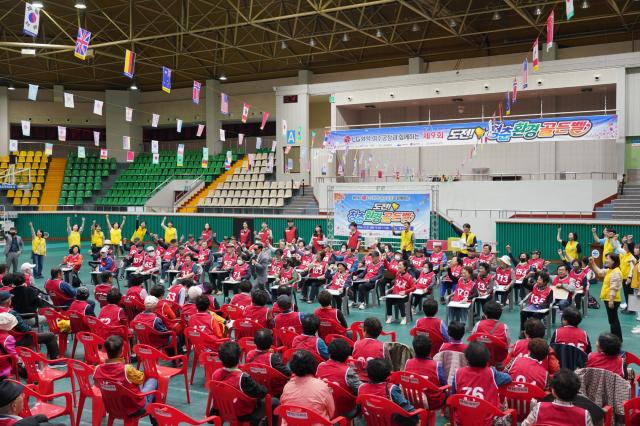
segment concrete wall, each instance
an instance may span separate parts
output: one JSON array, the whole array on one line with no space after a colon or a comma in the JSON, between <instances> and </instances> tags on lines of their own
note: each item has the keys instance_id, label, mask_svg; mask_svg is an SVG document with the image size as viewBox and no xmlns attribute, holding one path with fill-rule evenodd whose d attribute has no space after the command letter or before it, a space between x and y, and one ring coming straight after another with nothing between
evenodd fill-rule
<instances>
[{"instance_id":1,"label":"concrete wall","mask_svg":"<svg viewBox=\"0 0 640 426\"><path fill-rule=\"evenodd\" d=\"M176 192L190 191L193 180L172 180L160 190L150 198L149 198L145 204L145 210L153 212L173 212L172 207L174 204Z\"/></svg>"}]
</instances>

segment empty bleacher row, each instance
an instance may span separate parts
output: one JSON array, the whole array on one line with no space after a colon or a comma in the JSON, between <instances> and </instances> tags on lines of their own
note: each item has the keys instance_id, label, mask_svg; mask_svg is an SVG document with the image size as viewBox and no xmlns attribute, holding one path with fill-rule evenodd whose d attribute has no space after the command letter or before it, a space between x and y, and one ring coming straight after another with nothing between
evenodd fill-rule
<instances>
[{"instance_id":1,"label":"empty bleacher row","mask_svg":"<svg viewBox=\"0 0 640 426\"><path fill-rule=\"evenodd\" d=\"M65 170L63 183L59 198L58 205L70 205L75 206L82 205L85 201L93 196L95 192L99 192L102 188L102 181L117 170L116 158L102 159L95 155L89 155L85 158L78 158L76 153L69 156Z\"/></svg>"},{"instance_id":2,"label":"empty bleacher row","mask_svg":"<svg viewBox=\"0 0 640 426\"><path fill-rule=\"evenodd\" d=\"M9 189L4 193L14 206L37 206L40 200L50 158L41 151L17 151L8 156L4 156L0 157L0 176L2 176L2 183L8 184L25 185L29 184L29 175L30 175L32 185L31 189ZM16 171L22 169L30 169L29 174L20 172L13 174L7 172L12 166Z\"/></svg>"}]
</instances>

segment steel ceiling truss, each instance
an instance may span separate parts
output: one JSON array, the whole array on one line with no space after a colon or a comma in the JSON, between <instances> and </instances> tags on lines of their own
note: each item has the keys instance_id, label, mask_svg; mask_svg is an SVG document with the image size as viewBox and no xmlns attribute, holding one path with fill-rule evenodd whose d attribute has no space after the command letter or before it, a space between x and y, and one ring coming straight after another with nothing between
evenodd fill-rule
<instances>
[{"instance_id":1,"label":"steel ceiling truss","mask_svg":"<svg viewBox=\"0 0 640 426\"><path fill-rule=\"evenodd\" d=\"M223 73L237 81L296 75L298 69L326 72L405 63L408 57L420 56L428 60L457 59L503 53L526 52L535 37L543 34L546 17L553 7L556 13L556 38L560 44L569 46L631 39L640 17L640 6L631 0L609 0L592 3L590 9L579 9L570 23L565 20L563 2L551 0L98 0L90 2L86 10L74 9L72 0L45 0L38 38L31 39L22 34L23 6L14 0L0 0L0 77L24 82L59 83L72 87L90 89L124 88L130 83L122 74L124 48L137 52L136 83L144 89L158 89L162 65L174 68L174 87L190 86L192 80L214 78ZM72 56L78 25L93 32L90 48L96 53L83 63ZM31 47L37 50L37 57L21 57L20 48ZM491 19L496 11L500 19Z\"/></svg>"}]
</instances>

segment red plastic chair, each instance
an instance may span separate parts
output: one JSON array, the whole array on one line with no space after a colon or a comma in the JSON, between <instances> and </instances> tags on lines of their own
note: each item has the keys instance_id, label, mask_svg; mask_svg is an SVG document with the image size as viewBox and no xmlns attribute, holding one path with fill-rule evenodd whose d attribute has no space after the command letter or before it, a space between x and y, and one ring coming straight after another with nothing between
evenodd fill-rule
<instances>
[{"instance_id":1,"label":"red plastic chair","mask_svg":"<svg viewBox=\"0 0 640 426\"><path fill-rule=\"evenodd\" d=\"M16 342L23 340L26 336L30 336L31 343L27 347L32 349L37 352L40 350L39 344L36 331L18 332L14 330L9 330L9 334L13 336Z\"/></svg>"},{"instance_id":2,"label":"red plastic chair","mask_svg":"<svg viewBox=\"0 0 640 426\"><path fill-rule=\"evenodd\" d=\"M238 420L237 416L236 403L239 402L246 404L254 403L255 399L247 396L239 390L223 382L209 380L206 385L209 391L205 413L210 413L215 398L215 406L218 411L219 416L223 422L229 422L230 426L240 426L249 425L249 422L243 422ZM264 399L265 413L268 425L272 426L272 410L271 395L267 394Z\"/></svg>"},{"instance_id":3,"label":"red plastic chair","mask_svg":"<svg viewBox=\"0 0 640 426\"><path fill-rule=\"evenodd\" d=\"M132 296L125 296L122 300L122 306L129 322L132 322L136 316L140 313L144 311L144 304L136 298Z\"/></svg>"},{"instance_id":4,"label":"red plastic chair","mask_svg":"<svg viewBox=\"0 0 640 426\"><path fill-rule=\"evenodd\" d=\"M283 388L290 378L283 374L279 371L267 365L256 363L248 363L243 365L239 366L240 369L250 375L254 380L267 388L270 395L280 397L282 393Z\"/></svg>"},{"instance_id":5,"label":"red plastic chair","mask_svg":"<svg viewBox=\"0 0 640 426\"><path fill-rule=\"evenodd\" d=\"M483 343L488 349L490 353L490 364L494 366L503 362L507 355L509 349L507 344L499 339L492 335L485 334L479 333L474 333L466 339L470 342L477 341Z\"/></svg>"},{"instance_id":6,"label":"red plastic chair","mask_svg":"<svg viewBox=\"0 0 640 426\"><path fill-rule=\"evenodd\" d=\"M133 418L132 414L140 410L140 406L136 403L138 399L150 395L155 395L156 400L161 400L161 394L158 390L145 392L133 392L127 388L116 383L103 381L96 384L102 395L105 408L108 418L107 426L113 426L115 419L119 419L123 420L124 426L137 426L141 417L146 414L143 413Z\"/></svg>"},{"instance_id":7,"label":"red plastic chair","mask_svg":"<svg viewBox=\"0 0 640 426\"><path fill-rule=\"evenodd\" d=\"M447 401L447 405L450 409L451 424L457 424L461 426L485 426L488 417L502 417L510 415L511 423L512 426L517 426L517 414L515 410L511 409L504 411L501 410L485 400L471 396L456 394L450 396Z\"/></svg>"},{"instance_id":8,"label":"red plastic chair","mask_svg":"<svg viewBox=\"0 0 640 426\"><path fill-rule=\"evenodd\" d=\"M9 364L11 368L11 373L9 374L12 374L14 379L18 380L18 362L17 357L16 355L12 355L6 354L8 355L0 355L0 364L4 364L5 362ZM6 378L10 378L12 376L10 376Z\"/></svg>"},{"instance_id":9,"label":"red plastic chair","mask_svg":"<svg viewBox=\"0 0 640 426\"><path fill-rule=\"evenodd\" d=\"M252 350L256 349L257 347L254 342L253 337L246 337L239 339L237 342L240 347L242 351L242 361L246 360L246 355Z\"/></svg>"},{"instance_id":10,"label":"red plastic chair","mask_svg":"<svg viewBox=\"0 0 640 426\"><path fill-rule=\"evenodd\" d=\"M419 425L422 426L426 425L427 417L427 412L421 408L417 408L410 412L403 409L389 399L374 395L362 395L357 398L356 402L361 408L362 413L365 419L367 426L390 426L395 425L393 419L394 415L409 417L417 415L419 418Z\"/></svg>"},{"instance_id":11,"label":"red plastic chair","mask_svg":"<svg viewBox=\"0 0 640 426\"><path fill-rule=\"evenodd\" d=\"M79 395L77 411L77 418L79 422L82 418L83 409L87 398L91 399L92 426L100 426L103 418L105 415L105 410L100 390L96 386L92 384L91 377L94 373L95 367L86 364L80 361L74 360L71 363L72 372L77 382L79 391Z\"/></svg>"},{"instance_id":12,"label":"red plastic chair","mask_svg":"<svg viewBox=\"0 0 640 426\"><path fill-rule=\"evenodd\" d=\"M294 331L285 329L284 327L279 329L273 329L273 332L277 345L281 345L288 349L292 347L293 341L299 334Z\"/></svg>"},{"instance_id":13,"label":"red plastic chair","mask_svg":"<svg viewBox=\"0 0 640 426\"><path fill-rule=\"evenodd\" d=\"M189 383L187 369L187 357L183 355L168 356L162 352L150 346L142 344L138 344L132 349L137 356L138 361L143 367L146 378L155 378L158 382L158 389L165 400L168 392L169 381L174 377L179 375L183 375L185 384L187 402L190 404L190 400ZM180 361L180 367L178 368L160 365L160 360L165 361Z\"/></svg>"},{"instance_id":14,"label":"red plastic chair","mask_svg":"<svg viewBox=\"0 0 640 426\"><path fill-rule=\"evenodd\" d=\"M61 379L70 378L72 389L72 394L75 398L75 385L72 379L71 371L69 367L69 360L66 358L60 358L52 360L47 360L44 355L37 353L26 347L16 347L16 351L23 363L27 374L27 383L32 384L37 383L39 392L43 394L51 394L54 390L54 382ZM54 363L60 363L64 362L67 366L66 372L49 367L48 365Z\"/></svg>"},{"instance_id":15,"label":"red plastic chair","mask_svg":"<svg viewBox=\"0 0 640 426\"><path fill-rule=\"evenodd\" d=\"M50 307L38 309L38 314L44 316L47 322L48 326L50 332L58 336L58 341L59 351L62 356L66 356L67 344L69 333L61 331L58 325L58 320L69 320L68 316L61 313Z\"/></svg>"},{"instance_id":16,"label":"red plastic chair","mask_svg":"<svg viewBox=\"0 0 640 426\"><path fill-rule=\"evenodd\" d=\"M210 416L200 420L193 419L174 407L158 403L151 403L145 408L148 415L154 418L158 426L179 426L183 424L194 425L201 425L207 423L211 423L215 426L221 426L222 424L220 418L216 416Z\"/></svg>"},{"instance_id":17,"label":"red plastic chair","mask_svg":"<svg viewBox=\"0 0 640 426\"><path fill-rule=\"evenodd\" d=\"M624 414L625 426L637 426L640 422L640 396L632 399L628 400L623 404Z\"/></svg>"},{"instance_id":18,"label":"red plastic chair","mask_svg":"<svg viewBox=\"0 0 640 426\"><path fill-rule=\"evenodd\" d=\"M410 330L410 334L413 338L417 335L423 335L428 336L432 344L432 347L430 355L431 358L438 353L444 341L441 335L435 334L426 329L415 327Z\"/></svg>"},{"instance_id":19,"label":"red plastic chair","mask_svg":"<svg viewBox=\"0 0 640 426\"><path fill-rule=\"evenodd\" d=\"M296 352L304 349L288 349L284 351L282 355L282 359L284 364L288 364L288 363L295 353ZM317 354L312 352L308 352L314 357L318 364L322 362L327 361Z\"/></svg>"},{"instance_id":20,"label":"red plastic chair","mask_svg":"<svg viewBox=\"0 0 640 426\"><path fill-rule=\"evenodd\" d=\"M640 358L634 354L630 352L625 352L624 356L626 361L627 366L634 364L640 366ZM630 379L629 381L631 386L630 391L630 399L632 399L636 397L636 384L634 380Z\"/></svg>"},{"instance_id":21,"label":"red plastic chair","mask_svg":"<svg viewBox=\"0 0 640 426\"><path fill-rule=\"evenodd\" d=\"M287 426L304 426L315 425L329 426L337 424L343 426L347 426L347 420L341 416L328 420L312 411L306 408L293 405L281 405L276 408L275 413L279 418L281 423L286 420Z\"/></svg>"},{"instance_id":22,"label":"red plastic chair","mask_svg":"<svg viewBox=\"0 0 640 426\"><path fill-rule=\"evenodd\" d=\"M509 408L514 409L517 413L519 423L524 420L529 414L531 410L531 399L535 398L537 401L541 401L547 394L544 390L532 384L517 382L513 382L510 384L502 386L498 389L501 397L505 399Z\"/></svg>"},{"instance_id":23,"label":"red plastic chair","mask_svg":"<svg viewBox=\"0 0 640 426\"><path fill-rule=\"evenodd\" d=\"M75 335L80 332L87 332L92 330L88 327L85 320L86 316L83 314L76 312L67 312L71 325L71 333ZM74 358L76 352L78 341L77 336L76 336L73 343L72 350L72 358Z\"/></svg>"},{"instance_id":24,"label":"red plastic chair","mask_svg":"<svg viewBox=\"0 0 640 426\"><path fill-rule=\"evenodd\" d=\"M318 332L319 337L326 341L326 337L330 335L340 335L344 337L347 329L342 326L339 322L332 320L321 320L320 325Z\"/></svg>"},{"instance_id":25,"label":"red plastic chair","mask_svg":"<svg viewBox=\"0 0 640 426\"><path fill-rule=\"evenodd\" d=\"M219 339L209 334L202 333L200 330L193 328L187 328L185 332L187 351L187 360L190 356L192 348L194 352L190 378L190 383L193 384L195 372L198 363L195 361L200 359L200 354L204 352L210 352L217 353L218 349L221 344L230 340L229 338Z\"/></svg>"},{"instance_id":26,"label":"red plastic chair","mask_svg":"<svg viewBox=\"0 0 640 426\"><path fill-rule=\"evenodd\" d=\"M127 326L121 325L114 326L105 324L97 318L90 316L85 316L84 320L86 324L91 331L104 339L112 335L117 335L123 338L126 343L130 340L131 334L129 329Z\"/></svg>"},{"instance_id":27,"label":"red plastic chair","mask_svg":"<svg viewBox=\"0 0 640 426\"><path fill-rule=\"evenodd\" d=\"M177 337L175 331L160 332L151 327L150 327L143 323L133 321L131 325L138 343L158 348L166 352L169 348L173 350L173 354L177 354Z\"/></svg>"},{"instance_id":28,"label":"red plastic chair","mask_svg":"<svg viewBox=\"0 0 640 426\"><path fill-rule=\"evenodd\" d=\"M342 339L346 341L349 346L353 349L355 342L347 337L348 336L333 334L329 334L329 336L328 334L324 340L327 345L328 346L333 340L338 339Z\"/></svg>"},{"instance_id":29,"label":"red plastic chair","mask_svg":"<svg viewBox=\"0 0 640 426\"><path fill-rule=\"evenodd\" d=\"M427 424L431 425L435 425L437 410L444 406L451 386L447 385L439 387L428 380L423 376L403 371L399 371L391 374L389 381L399 385L405 397L414 407L425 408L427 411Z\"/></svg>"},{"instance_id":30,"label":"red plastic chair","mask_svg":"<svg viewBox=\"0 0 640 426\"><path fill-rule=\"evenodd\" d=\"M47 394L41 393L36 390L34 385L28 385L24 387L23 411L20 414L21 417L28 417L38 415L45 415L49 420L64 416L69 416L71 426L75 426L76 422L74 415L72 403L72 395L68 392L53 393ZM61 406L51 403L52 400L57 398L64 398L65 405ZM33 397L36 401L35 405L29 406L29 399ZM7 379L17 384L21 384L20 382Z\"/></svg>"},{"instance_id":31,"label":"red plastic chair","mask_svg":"<svg viewBox=\"0 0 640 426\"><path fill-rule=\"evenodd\" d=\"M265 328L257 322L250 319L244 318L233 322L233 329L235 340L238 340L244 337L249 337L253 338L255 332L259 330Z\"/></svg>"},{"instance_id":32,"label":"red plastic chair","mask_svg":"<svg viewBox=\"0 0 640 426\"><path fill-rule=\"evenodd\" d=\"M244 314L243 310L238 307L238 306L230 304L223 304L220 309L222 316L227 319L235 321L243 319Z\"/></svg>"},{"instance_id":33,"label":"red plastic chair","mask_svg":"<svg viewBox=\"0 0 640 426\"><path fill-rule=\"evenodd\" d=\"M363 323L362 321L358 321L352 323L350 328L352 331L353 340L360 339L364 339L364 332L362 328ZM396 333L393 331L387 332L383 330L379 336L390 336L391 342L396 342Z\"/></svg>"},{"instance_id":34,"label":"red plastic chair","mask_svg":"<svg viewBox=\"0 0 640 426\"><path fill-rule=\"evenodd\" d=\"M334 382L323 379L327 385L331 388L334 401L335 409L335 414L346 418L350 415L355 414L354 408L356 407L356 396L342 387L342 386Z\"/></svg>"},{"instance_id":35,"label":"red plastic chair","mask_svg":"<svg viewBox=\"0 0 640 426\"><path fill-rule=\"evenodd\" d=\"M219 358L218 354L208 352L204 352L200 354L199 360L199 364L204 368L204 374L205 384L210 380L214 372L218 369L223 367L222 363Z\"/></svg>"},{"instance_id":36,"label":"red plastic chair","mask_svg":"<svg viewBox=\"0 0 640 426\"><path fill-rule=\"evenodd\" d=\"M76 340L82 342L84 349L84 358L87 363L95 366L103 363L108 358L106 352L99 348L104 348L105 339L93 333L87 332L81 332L76 335Z\"/></svg>"}]
</instances>

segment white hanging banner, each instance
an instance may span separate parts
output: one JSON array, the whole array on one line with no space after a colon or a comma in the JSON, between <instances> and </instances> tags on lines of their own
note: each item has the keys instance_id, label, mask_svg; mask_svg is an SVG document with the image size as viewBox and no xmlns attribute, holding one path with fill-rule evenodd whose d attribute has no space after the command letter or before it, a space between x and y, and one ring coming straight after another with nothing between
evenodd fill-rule
<instances>
[{"instance_id":1,"label":"white hanging banner","mask_svg":"<svg viewBox=\"0 0 640 426\"><path fill-rule=\"evenodd\" d=\"M244 136L246 136L242 133L238 134L238 144L241 145L243 144Z\"/></svg>"},{"instance_id":2,"label":"white hanging banner","mask_svg":"<svg viewBox=\"0 0 640 426\"><path fill-rule=\"evenodd\" d=\"M220 141L224 141L226 140L225 137L225 131L224 129L220 129L219 132L219 137Z\"/></svg>"},{"instance_id":3,"label":"white hanging banner","mask_svg":"<svg viewBox=\"0 0 640 426\"><path fill-rule=\"evenodd\" d=\"M82 159L86 158L85 149L83 146L78 146L78 152L77 154L78 158L82 158Z\"/></svg>"},{"instance_id":4,"label":"white hanging banner","mask_svg":"<svg viewBox=\"0 0 640 426\"><path fill-rule=\"evenodd\" d=\"M157 154L159 153L158 148L158 141L156 140L152 140L151 143L151 149L152 153Z\"/></svg>"},{"instance_id":5,"label":"white hanging banner","mask_svg":"<svg viewBox=\"0 0 640 426\"><path fill-rule=\"evenodd\" d=\"M93 131L94 143L95 146L99 146L100 138L100 132L98 131Z\"/></svg>"},{"instance_id":6,"label":"white hanging banner","mask_svg":"<svg viewBox=\"0 0 640 426\"><path fill-rule=\"evenodd\" d=\"M17 152L18 150L18 141L14 139L10 139L12 140L9 140L9 151L12 152Z\"/></svg>"},{"instance_id":7,"label":"white hanging banner","mask_svg":"<svg viewBox=\"0 0 640 426\"><path fill-rule=\"evenodd\" d=\"M134 108L126 107L125 108L125 119L127 122L131 122L132 121L133 109Z\"/></svg>"},{"instance_id":8,"label":"white hanging banner","mask_svg":"<svg viewBox=\"0 0 640 426\"><path fill-rule=\"evenodd\" d=\"M287 121L283 119L282 122L282 136L286 136L288 127L287 126Z\"/></svg>"},{"instance_id":9,"label":"white hanging banner","mask_svg":"<svg viewBox=\"0 0 640 426\"><path fill-rule=\"evenodd\" d=\"M74 104L74 95L71 93L66 93L65 91L64 96L64 106L67 108L71 108L73 109L75 105Z\"/></svg>"},{"instance_id":10,"label":"white hanging banner","mask_svg":"<svg viewBox=\"0 0 640 426\"><path fill-rule=\"evenodd\" d=\"M176 129L177 133L181 133L182 130L183 120L179 119L176 119Z\"/></svg>"},{"instance_id":11,"label":"white hanging banner","mask_svg":"<svg viewBox=\"0 0 640 426\"><path fill-rule=\"evenodd\" d=\"M93 113L97 115L102 116L103 106L103 101L98 100L94 100L94 104Z\"/></svg>"},{"instance_id":12,"label":"white hanging banner","mask_svg":"<svg viewBox=\"0 0 640 426\"><path fill-rule=\"evenodd\" d=\"M123 142L123 150L130 150L130 136L123 136L122 140Z\"/></svg>"},{"instance_id":13,"label":"white hanging banner","mask_svg":"<svg viewBox=\"0 0 640 426\"><path fill-rule=\"evenodd\" d=\"M256 140L256 150L262 149L261 148L262 143L262 139L261 137L257 137Z\"/></svg>"},{"instance_id":14,"label":"white hanging banner","mask_svg":"<svg viewBox=\"0 0 640 426\"><path fill-rule=\"evenodd\" d=\"M26 120L21 120L22 135L25 136L30 136L30 121Z\"/></svg>"},{"instance_id":15,"label":"white hanging banner","mask_svg":"<svg viewBox=\"0 0 640 426\"><path fill-rule=\"evenodd\" d=\"M196 136L199 137L201 137L203 133L205 126L204 124L199 124L197 130Z\"/></svg>"},{"instance_id":16,"label":"white hanging banner","mask_svg":"<svg viewBox=\"0 0 640 426\"><path fill-rule=\"evenodd\" d=\"M45 155L48 156L52 156L53 152L53 143L45 143Z\"/></svg>"},{"instance_id":17,"label":"white hanging banner","mask_svg":"<svg viewBox=\"0 0 640 426\"><path fill-rule=\"evenodd\" d=\"M28 95L28 99L36 102L38 90L39 86L38 85L30 84L29 83Z\"/></svg>"},{"instance_id":18,"label":"white hanging banner","mask_svg":"<svg viewBox=\"0 0 640 426\"><path fill-rule=\"evenodd\" d=\"M277 144L277 140L275 140L272 142L271 151L274 152L275 152Z\"/></svg>"},{"instance_id":19,"label":"white hanging banner","mask_svg":"<svg viewBox=\"0 0 640 426\"><path fill-rule=\"evenodd\" d=\"M58 140L61 141L66 141L66 127L62 126L58 126Z\"/></svg>"},{"instance_id":20,"label":"white hanging banner","mask_svg":"<svg viewBox=\"0 0 640 426\"><path fill-rule=\"evenodd\" d=\"M104 148L100 150L100 159L102 160L106 160L108 157L108 150Z\"/></svg>"},{"instance_id":21,"label":"white hanging banner","mask_svg":"<svg viewBox=\"0 0 640 426\"><path fill-rule=\"evenodd\" d=\"M154 113L152 116L152 127L154 127L154 128L158 126L160 116L159 115Z\"/></svg>"},{"instance_id":22,"label":"white hanging banner","mask_svg":"<svg viewBox=\"0 0 640 426\"><path fill-rule=\"evenodd\" d=\"M267 173L272 173L273 171L274 162L274 158L273 154L270 154L268 158L267 168L266 169Z\"/></svg>"},{"instance_id":23,"label":"white hanging banner","mask_svg":"<svg viewBox=\"0 0 640 426\"><path fill-rule=\"evenodd\" d=\"M152 164L156 165L159 164L159 154L157 153L153 153L152 156Z\"/></svg>"}]
</instances>

